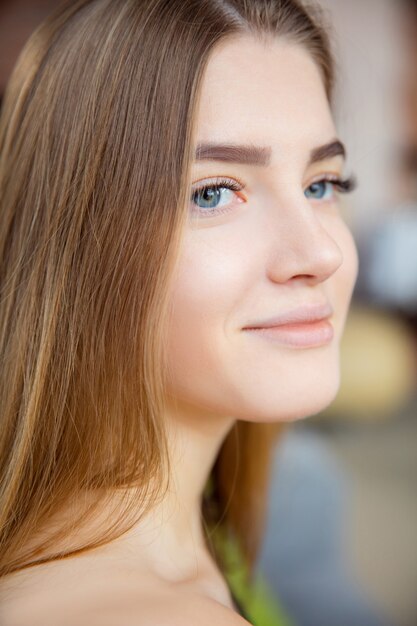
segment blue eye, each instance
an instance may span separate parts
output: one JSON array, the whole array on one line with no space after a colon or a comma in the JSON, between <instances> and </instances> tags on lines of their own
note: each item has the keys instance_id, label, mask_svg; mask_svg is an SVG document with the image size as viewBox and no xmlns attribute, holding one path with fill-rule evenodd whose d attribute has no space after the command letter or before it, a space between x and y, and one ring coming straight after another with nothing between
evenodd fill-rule
<instances>
[{"instance_id":1,"label":"blue eye","mask_svg":"<svg viewBox=\"0 0 417 626\"><path fill-rule=\"evenodd\" d=\"M191 195L191 203L194 208L194 213L202 215L213 215L219 213L224 213L233 209L233 199L236 193L243 189L243 185L239 184L235 181L224 179L216 179L214 182L203 185L194 189ZM236 197L235 202L242 202L242 198Z\"/></svg>"},{"instance_id":2,"label":"blue eye","mask_svg":"<svg viewBox=\"0 0 417 626\"><path fill-rule=\"evenodd\" d=\"M229 191L226 187L212 186L208 186L196 191L193 195L192 201L200 208L209 209L214 209L218 208L224 195L223 191Z\"/></svg>"},{"instance_id":3,"label":"blue eye","mask_svg":"<svg viewBox=\"0 0 417 626\"><path fill-rule=\"evenodd\" d=\"M328 180L321 180L312 183L304 192L306 197L314 199L319 200L327 199L331 197L333 193L333 183Z\"/></svg>"},{"instance_id":4,"label":"blue eye","mask_svg":"<svg viewBox=\"0 0 417 626\"><path fill-rule=\"evenodd\" d=\"M348 193L352 191L356 188L356 179L352 176L349 178L344 179L336 178L324 178L314 182L305 189L304 193L306 197L316 200L328 200L332 198L336 189L341 193Z\"/></svg>"}]
</instances>

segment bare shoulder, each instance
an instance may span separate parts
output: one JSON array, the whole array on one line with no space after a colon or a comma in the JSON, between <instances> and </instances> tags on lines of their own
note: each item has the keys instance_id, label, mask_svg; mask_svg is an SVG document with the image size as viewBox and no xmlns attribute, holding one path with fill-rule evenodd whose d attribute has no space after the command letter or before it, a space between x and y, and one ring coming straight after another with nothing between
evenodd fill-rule
<instances>
[{"instance_id":1,"label":"bare shoulder","mask_svg":"<svg viewBox=\"0 0 417 626\"><path fill-rule=\"evenodd\" d=\"M248 622L233 610L218 602L203 596L188 596L184 595L184 597L172 598L168 600L161 598L148 599L147 606L143 607L143 611L140 619L136 622L129 622L120 626L156 626L191 626L248 626Z\"/></svg>"},{"instance_id":2,"label":"bare shoulder","mask_svg":"<svg viewBox=\"0 0 417 626\"><path fill-rule=\"evenodd\" d=\"M64 587L49 577L47 587L40 583L33 587L32 583L27 586L21 580L17 586L9 585L0 589L2 598L0 612L0 623L4 626L70 626L140 626L246 626L250 624L232 609L213 599L185 588L170 586L159 586L145 580L135 578L113 579L109 576L105 581L83 581L82 585L68 578Z\"/></svg>"},{"instance_id":3,"label":"bare shoulder","mask_svg":"<svg viewBox=\"0 0 417 626\"><path fill-rule=\"evenodd\" d=\"M161 609L158 609L156 605L150 606L146 616L146 621L141 622L141 626L154 626L156 623L161 626L230 626L244 626L250 624L246 620L233 610L220 603L208 598L201 596L192 597L174 600Z\"/></svg>"}]
</instances>

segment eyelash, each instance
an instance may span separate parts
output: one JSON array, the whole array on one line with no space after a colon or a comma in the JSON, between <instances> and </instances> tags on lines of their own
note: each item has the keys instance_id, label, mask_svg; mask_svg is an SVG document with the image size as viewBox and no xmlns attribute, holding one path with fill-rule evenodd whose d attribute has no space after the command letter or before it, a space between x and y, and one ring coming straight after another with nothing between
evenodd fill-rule
<instances>
[{"instance_id":1,"label":"eyelash","mask_svg":"<svg viewBox=\"0 0 417 626\"><path fill-rule=\"evenodd\" d=\"M216 189L225 188L237 192L241 191L245 189L245 185L240 181L223 178L216 178L213 182L196 187L192 189L191 200L192 203L194 197L198 192L200 194L209 189ZM357 182L354 176L343 178L331 175L326 175L321 178L315 180L310 183L309 187L315 183L320 183L325 182L332 183L333 187L336 188L339 193L349 193L355 190L357 186ZM207 215L209 216L227 213L231 210L230 208L210 209L195 208L194 212L199 215Z\"/></svg>"}]
</instances>

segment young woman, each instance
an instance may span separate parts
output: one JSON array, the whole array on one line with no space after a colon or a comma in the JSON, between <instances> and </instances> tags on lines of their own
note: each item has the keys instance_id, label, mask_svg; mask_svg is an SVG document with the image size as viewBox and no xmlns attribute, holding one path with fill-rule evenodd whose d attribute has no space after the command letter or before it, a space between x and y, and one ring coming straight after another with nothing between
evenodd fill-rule
<instances>
[{"instance_id":1,"label":"young woman","mask_svg":"<svg viewBox=\"0 0 417 626\"><path fill-rule=\"evenodd\" d=\"M269 457L278 425L318 412L334 398L339 384L339 344L357 271L356 249L340 212L339 192L353 187L343 174L344 148L336 133L330 109L333 71L327 36L315 17L294 0L81 0L67 3L34 33L21 55L6 91L1 120L0 203L1 302L0 306L1 404L0 584L2 625L227 625L248 623L236 610L210 530L210 520L237 540L249 563L253 563L261 535Z\"/></svg>"}]
</instances>

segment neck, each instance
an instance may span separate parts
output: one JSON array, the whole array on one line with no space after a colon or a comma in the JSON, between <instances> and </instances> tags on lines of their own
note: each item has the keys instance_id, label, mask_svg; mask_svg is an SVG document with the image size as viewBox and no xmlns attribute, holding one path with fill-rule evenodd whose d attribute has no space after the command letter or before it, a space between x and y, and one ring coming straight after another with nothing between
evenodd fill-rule
<instances>
[{"instance_id":1,"label":"neck","mask_svg":"<svg viewBox=\"0 0 417 626\"><path fill-rule=\"evenodd\" d=\"M128 546L129 553L137 556L158 576L171 581L192 579L201 568L202 561L208 562L209 558L204 537L201 512L202 495L209 475L223 441L235 421L232 417L221 417L212 413L204 413L199 409L171 402L167 406L166 420L171 461L170 486L162 501L157 505L125 536L120 539Z\"/></svg>"}]
</instances>

